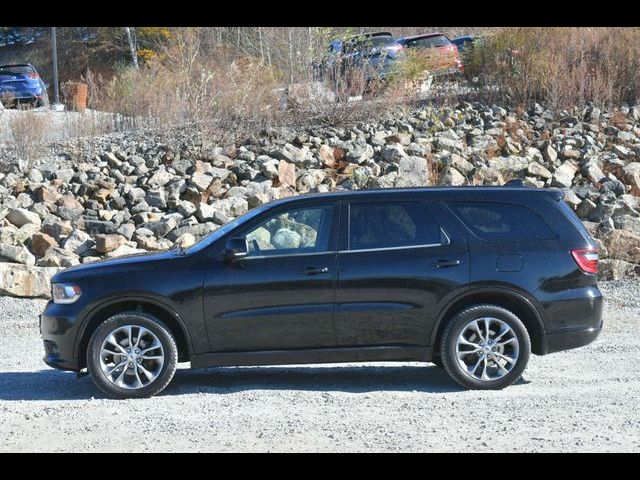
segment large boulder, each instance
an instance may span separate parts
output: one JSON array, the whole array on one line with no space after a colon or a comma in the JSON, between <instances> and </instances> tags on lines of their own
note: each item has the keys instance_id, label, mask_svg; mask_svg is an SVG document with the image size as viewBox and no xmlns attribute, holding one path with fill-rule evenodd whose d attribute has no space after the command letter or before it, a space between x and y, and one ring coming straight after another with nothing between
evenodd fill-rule
<instances>
[{"instance_id":1,"label":"large boulder","mask_svg":"<svg viewBox=\"0 0 640 480\"><path fill-rule=\"evenodd\" d=\"M36 265L43 267L68 267L76 265L80 263L78 256L72 252L58 247L51 247L46 252L43 258L37 261Z\"/></svg>"},{"instance_id":2,"label":"large boulder","mask_svg":"<svg viewBox=\"0 0 640 480\"><path fill-rule=\"evenodd\" d=\"M123 236L119 234L98 234L94 236L96 244L95 248L97 252L103 254L111 252L115 250L121 246L127 243L127 239Z\"/></svg>"},{"instance_id":3,"label":"large boulder","mask_svg":"<svg viewBox=\"0 0 640 480\"><path fill-rule=\"evenodd\" d=\"M0 244L0 261L6 261L19 263L31 266L35 265L35 258L31 252L23 245L17 246L5 244Z\"/></svg>"},{"instance_id":4,"label":"large boulder","mask_svg":"<svg viewBox=\"0 0 640 480\"><path fill-rule=\"evenodd\" d=\"M298 248L301 242L302 238L300 234L294 231L287 228L280 228L271 238L271 244L275 247L281 249L291 249Z\"/></svg>"},{"instance_id":5,"label":"large boulder","mask_svg":"<svg viewBox=\"0 0 640 480\"><path fill-rule=\"evenodd\" d=\"M569 160L564 162L561 166L556 169L553 175L552 186L564 188L570 188L573 182L574 177L578 170L578 168L574 162Z\"/></svg>"},{"instance_id":6,"label":"large boulder","mask_svg":"<svg viewBox=\"0 0 640 480\"><path fill-rule=\"evenodd\" d=\"M33 235L31 239L31 251L38 257L44 256L46 251L51 247L57 247L58 245L57 241L52 237L45 233L39 232Z\"/></svg>"},{"instance_id":7,"label":"large boulder","mask_svg":"<svg viewBox=\"0 0 640 480\"><path fill-rule=\"evenodd\" d=\"M640 277L640 265L617 259L611 258L606 258L599 261L599 280L617 280L627 278Z\"/></svg>"},{"instance_id":8,"label":"large boulder","mask_svg":"<svg viewBox=\"0 0 640 480\"><path fill-rule=\"evenodd\" d=\"M93 248L95 244L95 242L88 234L81 230L75 228L71 233L65 240L63 246L64 249L73 253L77 255L81 256Z\"/></svg>"},{"instance_id":9,"label":"large boulder","mask_svg":"<svg viewBox=\"0 0 640 480\"><path fill-rule=\"evenodd\" d=\"M0 244L9 245L13 245L18 246L24 244L29 237L29 232L22 229L17 228L14 226L7 226L3 227L0 227Z\"/></svg>"},{"instance_id":10,"label":"large boulder","mask_svg":"<svg viewBox=\"0 0 640 480\"><path fill-rule=\"evenodd\" d=\"M296 172L295 165L284 160L281 160L278 165L278 177L280 185L289 186L295 187L296 181Z\"/></svg>"},{"instance_id":11,"label":"large boulder","mask_svg":"<svg viewBox=\"0 0 640 480\"><path fill-rule=\"evenodd\" d=\"M429 168L425 158L413 156L408 156L403 158L399 161L398 168L398 175L396 179L395 186L400 187L407 187L428 186L430 182Z\"/></svg>"},{"instance_id":12,"label":"large boulder","mask_svg":"<svg viewBox=\"0 0 640 480\"><path fill-rule=\"evenodd\" d=\"M498 157L489 159L487 163L489 167L503 173L515 174L528 170L529 162L526 158L512 155L505 157Z\"/></svg>"},{"instance_id":13,"label":"large boulder","mask_svg":"<svg viewBox=\"0 0 640 480\"><path fill-rule=\"evenodd\" d=\"M14 225L18 227L21 227L26 224L33 224L39 227L41 224L41 220L38 214L27 210L22 208L14 208L7 214L6 219Z\"/></svg>"},{"instance_id":14,"label":"large boulder","mask_svg":"<svg viewBox=\"0 0 640 480\"><path fill-rule=\"evenodd\" d=\"M626 165L623 169L624 175L627 182L631 187L630 193L636 196L640 196L640 162L633 162Z\"/></svg>"},{"instance_id":15,"label":"large boulder","mask_svg":"<svg viewBox=\"0 0 640 480\"><path fill-rule=\"evenodd\" d=\"M604 244L608 252L609 257L612 258L638 264L640 263L640 235L631 231L625 230L613 230L602 238Z\"/></svg>"},{"instance_id":16,"label":"large boulder","mask_svg":"<svg viewBox=\"0 0 640 480\"><path fill-rule=\"evenodd\" d=\"M0 295L7 295L21 297L50 298L51 287L50 278L59 270L56 268L43 268L11 263L0 263Z\"/></svg>"}]
</instances>

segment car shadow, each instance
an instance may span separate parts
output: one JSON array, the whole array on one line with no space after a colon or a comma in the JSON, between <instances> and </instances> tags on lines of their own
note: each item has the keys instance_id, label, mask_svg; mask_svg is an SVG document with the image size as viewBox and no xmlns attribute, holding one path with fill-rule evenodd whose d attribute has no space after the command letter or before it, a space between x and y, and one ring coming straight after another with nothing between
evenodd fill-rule
<instances>
[{"instance_id":1,"label":"car shadow","mask_svg":"<svg viewBox=\"0 0 640 480\"><path fill-rule=\"evenodd\" d=\"M367 366L309 367L305 366L269 367L234 367L195 369L179 369L170 384L161 395L168 396L201 393L227 394L248 390L281 390L336 391L359 393L378 391L418 391L436 393L462 391L441 369L431 365L417 366ZM0 400L24 401L35 400L74 400L107 397L98 390L88 376L77 379L75 374L51 369L32 372L0 372Z\"/></svg>"},{"instance_id":2,"label":"car shadow","mask_svg":"<svg viewBox=\"0 0 640 480\"><path fill-rule=\"evenodd\" d=\"M103 394L97 389L89 377L77 379L75 373L51 369L36 371L7 371L0 372L0 400L17 401L62 400L75 400L95 398L104 398Z\"/></svg>"},{"instance_id":3,"label":"car shadow","mask_svg":"<svg viewBox=\"0 0 640 480\"><path fill-rule=\"evenodd\" d=\"M308 366L211 368L192 370L184 370L177 375L165 391L165 395L173 395L208 392L225 394L248 390L292 390L361 393L380 391L416 391L428 393L442 393L464 390L453 382L443 370L432 365L406 366L379 366L371 365L353 366L344 366L312 367Z\"/></svg>"},{"instance_id":4,"label":"car shadow","mask_svg":"<svg viewBox=\"0 0 640 480\"><path fill-rule=\"evenodd\" d=\"M403 366L380 366L365 365L361 366L309 367L305 366L269 367L232 367L197 369L178 369L172 382L159 396L173 396L197 393L226 394L252 390L289 390L363 393L384 391L436 393L460 392L465 390L448 377L444 370L433 365ZM77 379L75 373L52 370L18 372L0 372L0 400L13 401L53 401L98 399L109 398L96 387L88 375ZM521 378L514 385L523 385L529 382Z\"/></svg>"}]
</instances>

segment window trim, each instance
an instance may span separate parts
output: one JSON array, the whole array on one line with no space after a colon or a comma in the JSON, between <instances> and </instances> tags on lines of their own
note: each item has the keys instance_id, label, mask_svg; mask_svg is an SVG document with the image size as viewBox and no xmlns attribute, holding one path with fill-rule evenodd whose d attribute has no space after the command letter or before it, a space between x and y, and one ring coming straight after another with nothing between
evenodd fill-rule
<instances>
[{"instance_id":1,"label":"window trim","mask_svg":"<svg viewBox=\"0 0 640 480\"><path fill-rule=\"evenodd\" d=\"M366 252L387 251L402 250L423 248L427 248L440 247L444 245L441 243L437 243L435 244L425 244L404 246L390 247L382 247L365 249L349 250L343 250L337 252L339 253L357 253Z\"/></svg>"},{"instance_id":2,"label":"window trim","mask_svg":"<svg viewBox=\"0 0 640 480\"><path fill-rule=\"evenodd\" d=\"M450 245L451 241L449 236L437 220L425 205L420 201L408 199L391 199L391 202L379 202L375 201L367 202L348 202L347 215L347 250L338 250L338 253L346 253L369 252L402 250L411 249L440 247ZM439 227L441 235L441 243L407 245L391 247L381 247L362 249L351 249L351 207L354 203L361 205L369 204L392 203L415 203L421 206Z\"/></svg>"},{"instance_id":3,"label":"window trim","mask_svg":"<svg viewBox=\"0 0 640 480\"><path fill-rule=\"evenodd\" d=\"M246 256L242 258L242 262L257 259L281 258L286 257L292 257L315 256L331 254L335 254L338 252L335 250L328 250L326 251L317 252L299 253L288 253L269 255L264 255Z\"/></svg>"}]
</instances>

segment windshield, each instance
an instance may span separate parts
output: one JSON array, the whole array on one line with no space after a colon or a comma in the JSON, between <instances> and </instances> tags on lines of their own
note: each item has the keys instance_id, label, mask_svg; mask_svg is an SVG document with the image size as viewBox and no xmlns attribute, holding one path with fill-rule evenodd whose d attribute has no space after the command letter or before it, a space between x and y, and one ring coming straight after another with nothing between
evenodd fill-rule
<instances>
[{"instance_id":1,"label":"windshield","mask_svg":"<svg viewBox=\"0 0 640 480\"><path fill-rule=\"evenodd\" d=\"M205 236L193 245L189 247L184 251L187 253L194 253L203 249L215 242L228 233L240 225L260 214L269 208L270 208L271 204L265 204L251 210L245 214L238 217Z\"/></svg>"}]
</instances>

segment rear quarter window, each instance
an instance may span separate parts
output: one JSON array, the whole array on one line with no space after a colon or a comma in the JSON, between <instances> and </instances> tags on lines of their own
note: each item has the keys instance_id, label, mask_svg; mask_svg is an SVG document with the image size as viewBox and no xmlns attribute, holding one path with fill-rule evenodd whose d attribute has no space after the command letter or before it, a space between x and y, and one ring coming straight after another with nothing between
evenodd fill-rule
<instances>
[{"instance_id":1,"label":"rear quarter window","mask_svg":"<svg viewBox=\"0 0 640 480\"><path fill-rule=\"evenodd\" d=\"M478 237L486 241L541 240L556 239L556 235L540 215L528 208L520 205L501 203L469 202L446 202L458 218Z\"/></svg>"}]
</instances>

